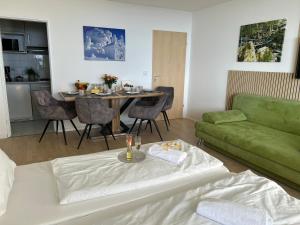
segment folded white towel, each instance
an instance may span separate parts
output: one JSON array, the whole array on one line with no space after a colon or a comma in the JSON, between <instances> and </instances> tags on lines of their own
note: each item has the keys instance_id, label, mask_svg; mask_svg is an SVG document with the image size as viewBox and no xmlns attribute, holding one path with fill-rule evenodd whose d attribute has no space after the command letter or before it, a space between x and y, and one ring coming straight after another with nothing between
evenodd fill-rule
<instances>
[{"instance_id":1,"label":"folded white towel","mask_svg":"<svg viewBox=\"0 0 300 225\"><path fill-rule=\"evenodd\" d=\"M207 218L223 225L273 225L273 220L265 210L263 210L246 206L233 202L224 200L212 199L205 199L200 202L197 207L197 214Z\"/></svg>"},{"instance_id":2,"label":"folded white towel","mask_svg":"<svg viewBox=\"0 0 300 225\"><path fill-rule=\"evenodd\" d=\"M179 165L184 161L187 156L187 153L182 151L170 149L168 150L164 150L160 145L156 144L154 144L149 148L148 153L150 155L165 160L174 164Z\"/></svg>"}]
</instances>

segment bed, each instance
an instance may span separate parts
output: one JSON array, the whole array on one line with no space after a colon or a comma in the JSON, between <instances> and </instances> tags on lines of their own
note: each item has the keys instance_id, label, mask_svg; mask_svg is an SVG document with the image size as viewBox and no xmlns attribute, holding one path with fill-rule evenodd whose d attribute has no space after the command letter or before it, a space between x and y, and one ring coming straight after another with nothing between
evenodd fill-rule
<instances>
[{"instance_id":1,"label":"bed","mask_svg":"<svg viewBox=\"0 0 300 225\"><path fill-rule=\"evenodd\" d=\"M162 198L162 197L182 191L220 179L228 174L228 171L221 163L208 169L200 170L193 170L180 176L175 177L175 179L167 179L153 185L148 184L132 190L129 189L125 192L116 193L80 202L64 205L59 205L59 194L55 177L52 170L53 161L37 163L28 165L15 167L15 180L9 198L6 214L0 217L0 225L16 225L21 224L40 225L61 224L59 225L93 224L97 223L102 219L114 212L118 211L122 212L134 207L139 204L145 204L154 197ZM97 155L117 154L125 149L120 149L101 153L97 153ZM203 152L207 158L209 155ZM161 160L160 163L166 163ZM65 158L64 161L70 158ZM198 151L202 152L199 148ZM213 159L211 156L208 158Z\"/></svg>"},{"instance_id":2,"label":"bed","mask_svg":"<svg viewBox=\"0 0 300 225\"><path fill-rule=\"evenodd\" d=\"M273 225L300 225L300 200L289 196L278 184L263 177L258 176L250 171L246 171L238 174L228 174L223 178L215 182L211 182L197 188L186 191L180 192L164 198L153 198L151 202L138 205L126 211L114 211L113 213L105 215L106 218L101 218L101 220L92 220L88 219L80 221L83 223L98 225L125 225L123 224L137 225L141 224L146 225L215 225L219 224L205 217L201 216L196 213L197 205L201 200L210 199L221 199L234 202L249 207L254 207L260 210L265 210L273 219Z\"/></svg>"}]
</instances>

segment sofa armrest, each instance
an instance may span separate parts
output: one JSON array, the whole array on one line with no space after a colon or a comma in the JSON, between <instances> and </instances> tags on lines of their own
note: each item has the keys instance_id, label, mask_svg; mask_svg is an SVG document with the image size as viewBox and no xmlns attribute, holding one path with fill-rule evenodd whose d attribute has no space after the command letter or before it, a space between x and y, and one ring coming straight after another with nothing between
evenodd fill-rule
<instances>
[{"instance_id":1,"label":"sofa armrest","mask_svg":"<svg viewBox=\"0 0 300 225\"><path fill-rule=\"evenodd\" d=\"M227 110L229 111L217 112L212 112L204 113L202 117L203 121L208 122L214 124L218 124L234 122L243 121L247 120L246 116L239 110Z\"/></svg>"}]
</instances>

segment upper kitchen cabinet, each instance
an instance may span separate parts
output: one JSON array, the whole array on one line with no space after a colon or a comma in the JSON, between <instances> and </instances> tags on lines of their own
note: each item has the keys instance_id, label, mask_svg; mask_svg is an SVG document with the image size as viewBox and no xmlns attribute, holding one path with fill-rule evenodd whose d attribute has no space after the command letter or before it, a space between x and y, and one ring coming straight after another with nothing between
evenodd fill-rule
<instances>
[{"instance_id":1,"label":"upper kitchen cabinet","mask_svg":"<svg viewBox=\"0 0 300 225\"><path fill-rule=\"evenodd\" d=\"M25 22L25 38L26 46L37 47L48 47L47 32L46 24L45 23L29 22Z\"/></svg>"},{"instance_id":2,"label":"upper kitchen cabinet","mask_svg":"<svg viewBox=\"0 0 300 225\"><path fill-rule=\"evenodd\" d=\"M0 23L1 33L5 33L20 34L24 34L25 32L25 25L23 21L10 20L0 19Z\"/></svg>"}]
</instances>

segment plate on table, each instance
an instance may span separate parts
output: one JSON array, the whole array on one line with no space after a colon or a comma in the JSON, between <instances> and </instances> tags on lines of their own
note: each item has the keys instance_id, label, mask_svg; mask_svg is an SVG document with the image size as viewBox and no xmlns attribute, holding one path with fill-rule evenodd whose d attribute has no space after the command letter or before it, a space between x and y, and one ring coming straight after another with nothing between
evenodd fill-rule
<instances>
[{"instance_id":1,"label":"plate on table","mask_svg":"<svg viewBox=\"0 0 300 225\"><path fill-rule=\"evenodd\" d=\"M102 96L107 96L113 94L111 93L98 93L95 95Z\"/></svg>"},{"instance_id":2,"label":"plate on table","mask_svg":"<svg viewBox=\"0 0 300 225\"><path fill-rule=\"evenodd\" d=\"M65 94L72 95L78 95L80 93L77 91L68 91L64 93L67 93Z\"/></svg>"},{"instance_id":3,"label":"plate on table","mask_svg":"<svg viewBox=\"0 0 300 225\"><path fill-rule=\"evenodd\" d=\"M138 91L127 91L126 94L131 94L132 95L141 93Z\"/></svg>"}]
</instances>

